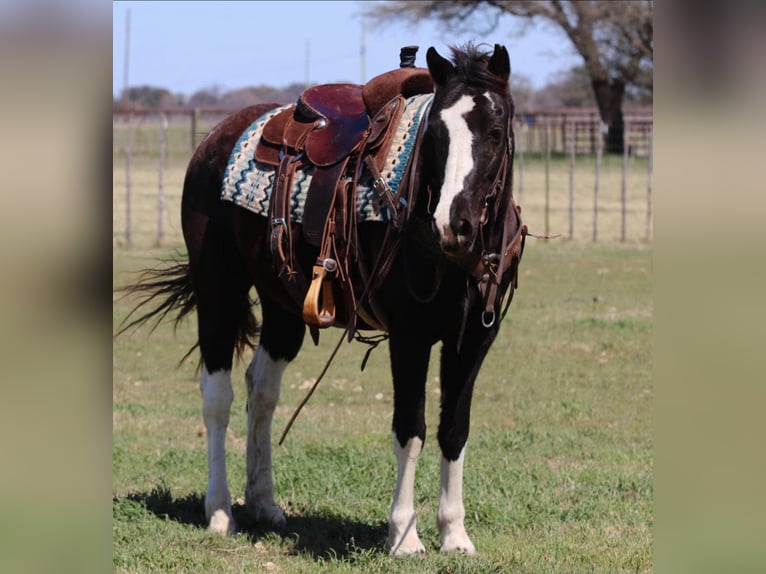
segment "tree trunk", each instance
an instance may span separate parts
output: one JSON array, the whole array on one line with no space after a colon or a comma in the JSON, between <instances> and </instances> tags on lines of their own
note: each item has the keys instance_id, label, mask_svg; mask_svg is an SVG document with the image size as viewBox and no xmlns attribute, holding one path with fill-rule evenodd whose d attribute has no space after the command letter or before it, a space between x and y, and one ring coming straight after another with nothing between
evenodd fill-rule
<instances>
[{"instance_id":1,"label":"tree trunk","mask_svg":"<svg viewBox=\"0 0 766 574\"><path fill-rule=\"evenodd\" d=\"M622 106L624 97L625 87L624 83L617 81L613 81L610 86L610 103L609 116L607 121L608 129L605 148L607 153L622 154L624 146L624 122Z\"/></svg>"},{"instance_id":2,"label":"tree trunk","mask_svg":"<svg viewBox=\"0 0 766 574\"><path fill-rule=\"evenodd\" d=\"M608 129L604 141L604 149L606 153L622 154L624 143L624 122L622 108L625 90L625 83L619 80L610 80L594 79L592 83L595 97L602 122L606 124Z\"/></svg>"}]
</instances>

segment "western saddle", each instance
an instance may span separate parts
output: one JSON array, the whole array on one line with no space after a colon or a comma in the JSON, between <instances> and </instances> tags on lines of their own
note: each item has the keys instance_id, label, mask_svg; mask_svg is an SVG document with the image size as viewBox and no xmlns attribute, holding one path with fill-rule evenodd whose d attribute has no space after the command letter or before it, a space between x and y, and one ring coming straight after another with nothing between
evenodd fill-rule
<instances>
[{"instance_id":1,"label":"western saddle","mask_svg":"<svg viewBox=\"0 0 766 574\"><path fill-rule=\"evenodd\" d=\"M276 169L269 210L272 260L279 275L295 302L302 304L304 321L311 327L312 337L317 341L319 329L335 323L335 303L333 284L336 280L343 300L351 338L356 328L357 303L350 264L356 233L356 189L361 174L369 174L374 182L373 188L385 204L394 225L402 224L399 202L380 173L406 102L406 98L434 91L429 70L412 67L415 52L409 51L409 61L405 60L406 48L402 52L402 67L377 76L364 85L341 83L314 86L303 91L296 104L274 116L265 126L255 152L255 159ZM302 235L309 244L320 249L309 282L295 263L291 221L291 199L295 172L314 168L303 211ZM369 326L382 329L381 322L365 313L362 317Z\"/></svg>"}]
</instances>

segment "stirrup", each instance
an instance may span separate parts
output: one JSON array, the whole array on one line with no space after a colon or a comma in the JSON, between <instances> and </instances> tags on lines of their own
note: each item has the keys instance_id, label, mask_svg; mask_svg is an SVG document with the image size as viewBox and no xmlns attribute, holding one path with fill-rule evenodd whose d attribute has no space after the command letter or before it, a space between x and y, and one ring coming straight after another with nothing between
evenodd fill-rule
<instances>
[{"instance_id":1,"label":"stirrup","mask_svg":"<svg viewBox=\"0 0 766 574\"><path fill-rule=\"evenodd\" d=\"M325 328L333 325L335 321L335 304L333 294L332 281L337 271L337 262L330 257L317 262L313 267L312 280L304 302L303 313L303 318L306 324L321 328ZM320 296L321 298L321 309L320 306Z\"/></svg>"}]
</instances>

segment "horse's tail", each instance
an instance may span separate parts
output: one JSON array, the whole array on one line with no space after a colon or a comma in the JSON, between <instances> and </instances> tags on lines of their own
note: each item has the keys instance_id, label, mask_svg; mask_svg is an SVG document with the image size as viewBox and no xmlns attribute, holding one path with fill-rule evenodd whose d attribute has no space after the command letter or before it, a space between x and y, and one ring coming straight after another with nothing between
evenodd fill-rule
<instances>
[{"instance_id":1,"label":"horse's tail","mask_svg":"<svg viewBox=\"0 0 766 574\"><path fill-rule=\"evenodd\" d=\"M116 291L123 293L122 297L138 297L138 301L121 323L115 337L154 319L154 324L151 328L152 332L170 313L175 313L174 327L177 328L181 321L197 308L197 297L194 289L189 261L176 254L169 265L141 271L135 283L117 289ZM235 340L235 351L237 358L241 359L246 349L255 347L255 343L260 331L259 325L252 310L254 302L248 293L237 301L236 327ZM199 339L182 358L180 364L199 347Z\"/></svg>"},{"instance_id":2,"label":"horse's tail","mask_svg":"<svg viewBox=\"0 0 766 574\"><path fill-rule=\"evenodd\" d=\"M189 262L176 255L172 260L172 265L145 270L141 271L136 282L115 290L123 294L121 298L137 296L139 300L121 323L116 337L155 318L151 332L170 314L176 312L174 324L176 328L187 315L196 309L197 301L193 286ZM181 363L200 345L198 341L182 358Z\"/></svg>"}]
</instances>

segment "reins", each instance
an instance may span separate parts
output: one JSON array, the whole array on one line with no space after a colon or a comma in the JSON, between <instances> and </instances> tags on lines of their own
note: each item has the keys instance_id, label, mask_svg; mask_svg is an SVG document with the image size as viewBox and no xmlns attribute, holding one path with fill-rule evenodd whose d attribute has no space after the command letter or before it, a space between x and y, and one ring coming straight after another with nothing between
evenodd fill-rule
<instances>
[{"instance_id":1,"label":"reins","mask_svg":"<svg viewBox=\"0 0 766 574\"><path fill-rule=\"evenodd\" d=\"M444 259L440 259L434 270L434 284L430 292L423 296L417 293L413 285L409 270L409 258L406 249L403 254L403 263L404 269L403 274L408 293L417 302L421 304L429 304L435 299L441 287L445 265Z\"/></svg>"},{"instance_id":2,"label":"reins","mask_svg":"<svg viewBox=\"0 0 766 574\"><path fill-rule=\"evenodd\" d=\"M284 430L278 443L281 446L294 422L301 411L313 394L325 375L353 324L353 322L349 319L339 339L315 382L314 382L304 398L295 409ZM393 250L388 250L381 248L370 275L372 279L366 285L355 306L354 313L356 315L370 291L373 281L386 255L390 257ZM392 227L388 226L382 243L382 247L386 246L390 238ZM366 365L369 354L378 344L387 338L387 333L384 338L374 343L372 348L368 350L368 352L363 361L363 365Z\"/></svg>"},{"instance_id":3,"label":"reins","mask_svg":"<svg viewBox=\"0 0 766 574\"><path fill-rule=\"evenodd\" d=\"M387 204L393 211L377 256L364 288L355 305L352 315L357 316L365 301L377 287L381 276L386 275L397 253L402 239L404 227L411 213L416 180L415 173L420 157L422 137L427 122L423 121L420 125L404 176L395 198L391 199L389 190L386 183L376 190L381 197L388 198ZM354 323L349 316L346 326L317 379L292 414L277 444L281 446L298 415L311 397L328 370L340 347ZM356 339L370 346L363 359L361 367L363 371L371 352L389 336L384 333L373 337L365 337L357 334ZM389 246L392 235L394 229L398 238ZM425 116L430 112L430 101Z\"/></svg>"}]
</instances>

